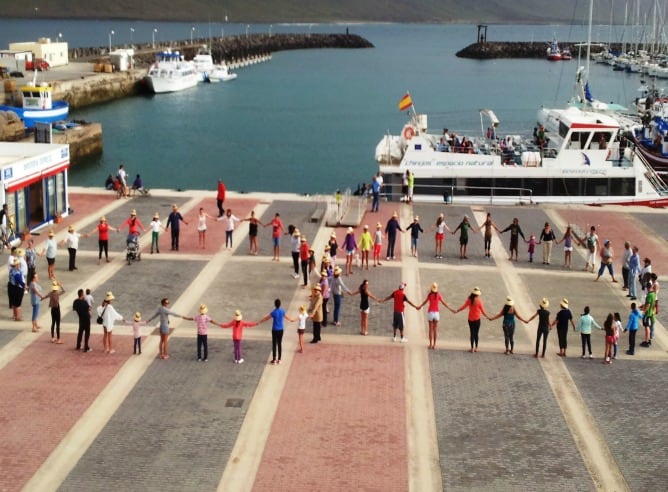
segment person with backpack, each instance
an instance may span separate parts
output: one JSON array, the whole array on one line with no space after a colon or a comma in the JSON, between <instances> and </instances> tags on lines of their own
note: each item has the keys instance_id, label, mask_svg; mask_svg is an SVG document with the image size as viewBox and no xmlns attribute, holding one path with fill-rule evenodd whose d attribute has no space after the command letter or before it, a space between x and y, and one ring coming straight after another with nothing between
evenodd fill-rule
<instances>
[{"instance_id":1,"label":"person with backpack","mask_svg":"<svg viewBox=\"0 0 668 492\"><path fill-rule=\"evenodd\" d=\"M585 235L585 245L588 251L586 255L586 261L584 271L589 271L591 266L591 273L593 273L595 268L596 256L597 251L599 248L599 239L596 233L596 227L592 225L590 229L590 232Z\"/></svg>"}]
</instances>

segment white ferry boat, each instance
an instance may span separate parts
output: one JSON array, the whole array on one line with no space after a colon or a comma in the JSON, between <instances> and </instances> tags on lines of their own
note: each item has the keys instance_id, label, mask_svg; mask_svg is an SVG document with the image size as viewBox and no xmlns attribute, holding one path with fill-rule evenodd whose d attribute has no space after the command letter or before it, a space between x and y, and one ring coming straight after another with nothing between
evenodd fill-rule
<instances>
[{"instance_id":1,"label":"white ferry boat","mask_svg":"<svg viewBox=\"0 0 668 492\"><path fill-rule=\"evenodd\" d=\"M166 50L157 54L155 63L150 67L146 77L149 87L154 93L164 93L181 91L196 86L198 81L202 76L197 72L193 63L185 61L183 55L177 51Z\"/></svg>"},{"instance_id":2,"label":"white ferry boat","mask_svg":"<svg viewBox=\"0 0 668 492\"><path fill-rule=\"evenodd\" d=\"M510 135L498 136L500 122L491 110L480 111L482 134L471 136L428 131L427 115L415 113L409 94L400 103L400 110L408 109L409 120L399 135L385 135L376 147L375 157L385 181L387 194L396 199L399 195L403 178L408 170L415 176L414 193L424 199L479 203L515 204L530 203L637 204L656 206L668 205L668 186L633 146L626 146L618 121L609 115L587 111L574 107L563 109L541 109L533 136Z\"/></svg>"}]
</instances>

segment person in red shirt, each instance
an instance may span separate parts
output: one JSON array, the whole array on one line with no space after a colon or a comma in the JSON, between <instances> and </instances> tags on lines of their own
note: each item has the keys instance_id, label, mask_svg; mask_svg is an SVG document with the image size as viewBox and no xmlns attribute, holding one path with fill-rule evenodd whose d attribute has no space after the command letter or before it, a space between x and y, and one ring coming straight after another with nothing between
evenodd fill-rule
<instances>
[{"instance_id":1,"label":"person in red shirt","mask_svg":"<svg viewBox=\"0 0 668 492\"><path fill-rule=\"evenodd\" d=\"M234 351L235 363L240 364L244 362L242 355L242 337L244 328L256 326L256 322L243 321L242 315L240 310L236 310L234 319L228 323L218 324L222 328L232 328L232 336L234 347Z\"/></svg>"},{"instance_id":2,"label":"person in red shirt","mask_svg":"<svg viewBox=\"0 0 668 492\"><path fill-rule=\"evenodd\" d=\"M419 308L406 297L404 290L406 286L406 282L401 282L397 290L396 290L380 302L384 302L393 299L393 341L397 341L397 330L399 330L400 336L400 341L403 343L407 342L407 338L404 337L404 320L405 302L417 309Z\"/></svg>"},{"instance_id":3,"label":"person in red shirt","mask_svg":"<svg viewBox=\"0 0 668 492\"><path fill-rule=\"evenodd\" d=\"M98 238L99 250L98 265L100 264L103 251L104 251L105 257L107 263L110 261L108 255L108 250L109 230L114 230L114 228L109 226L104 215L99 220L99 224L90 231L86 236L98 232Z\"/></svg>"},{"instance_id":4,"label":"person in red shirt","mask_svg":"<svg viewBox=\"0 0 668 492\"><path fill-rule=\"evenodd\" d=\"M225 185L221 179L219 179L217 189L217 206L219 213L218 217L222 217L224 213L223 203L224 203L226 193L226 189Z\"/></svg>"},{"instance_id":5,"label":"person in red shirt","mask_svg":"<svg viewBox=\"0 0 668 492\"><path fill-rule=\"evenodd\" d=\"M145 228L137 217L137 214L134 208L131 212L130 217L123 222L117 229L119 232L123 227L127 226L129 230L128 240L130 240L130 235L139 236L139 228L143 232L145 232Z\"/></svg>"},{"instance_id":6,"label":"person in red shirt","mask_svg":"<svg viewBox=\"0 0 668 492\"><path fill-rule=\"evenodd\" d=\"M307 238L302 235L300 240L300 244L299 253L301 269L303 277L303 288L306 288L308 284L309 264L310 256L310 246L308 245Z\"/></svg>"},{"instance_id":7,"label":"person in red shirt","mask_svg":"<svg viewBox=\"0 0 668 492\"><path fill-rule=\"evenodd\" d=\"M490 319L484 308L484 307L481 297L481 290L477 287L475 287L463 305L454 312L457 313L467 308L469 308L468 321L470 332L470 340L471 348L468 352L478 352L478 344L481 315L484 315L488 319Z\"/></svg>"},{"instance_id":8,"label":"person in red shirt","mask_svg":"<svg viewBox=\"0 0 668 492\"><path fill-rule=\"evenodd\" d=\"M264 226L271 226L272 228L273 256L273 261L280 261L280 240L284 226L280 218L280 214L276 213L274 218L267 224Z\"/></svg>"},{"instance_id":9,"label":"person in red shirt","mask_svg":"<svg viewBox=\"0 0 668 492\"><path fill-rule=\"evenodd\" d=\"M428 303L428 309L427 316L429 328L429 349L435 349L436 339L437 339L438 323L440 318L439 303L446 307L449 310L454 313L455 312L447 303L438 291L438 284L434 281L431 286L430 291L423 302L418 308L419 310Z\"/></svg>"}]
</instances>

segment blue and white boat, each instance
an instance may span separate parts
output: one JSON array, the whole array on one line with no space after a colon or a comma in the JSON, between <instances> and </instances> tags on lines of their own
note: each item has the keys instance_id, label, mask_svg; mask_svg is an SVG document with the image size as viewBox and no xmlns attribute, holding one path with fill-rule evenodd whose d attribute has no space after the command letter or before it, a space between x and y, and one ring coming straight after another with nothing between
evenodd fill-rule
<instances>
[{"instance_id":1,"label":"blue and white boat","mask_svg":"<svg viewBox=\"0 0 668 492\"><path fill-rule=\"evenodd\" d=\"M33 128L36 122L45 123L52 123L67 118L69 111L69 104L65 101L61 100L53 101L52 97L53 91L53 87L46 83L42 83L37 85L33 79L33 82L21 87L20 90L22 97L22 106L0 105L0 111L11 111L17 114L20 119L24 122L26 128Z\"/></svg>"}]
</instances>

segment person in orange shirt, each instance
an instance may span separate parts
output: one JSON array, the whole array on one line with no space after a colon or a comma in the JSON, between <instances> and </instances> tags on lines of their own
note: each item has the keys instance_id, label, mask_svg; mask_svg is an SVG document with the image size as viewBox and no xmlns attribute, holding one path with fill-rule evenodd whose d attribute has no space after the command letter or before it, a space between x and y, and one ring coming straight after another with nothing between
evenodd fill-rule
<instances>
[{"instance_id":1,"label":"person in orange shirt","mask_svg":"<svg viewBox=\"0 0 668 492\"><path fill-rule=\"evenodd\" d=\"M465 303L454 312L457 313L467 308L469 309L468 317L468 321L470 332L470 340L471 348L468 352L477 352L478 348L479 334L481 315L484 315L488 320L489 317L485 310L481 297L481 290L476 286L471 292Z\"/></svg>"},{"instance_id":2,"label":"person in orange shirt","mask_svg":"<svg viewBox=\"0 0 668 492\"><path fill-rule=\"evenodd\" d=\"M244 362L242 355L242 344L243 328L252 327L258 324L254 322L243 321L241 310L236 310L234 319L228 323L218 324L221 328L232 328L232 336L234 347L234 363L240 364Z\"/></svg>"}]
</instances>

